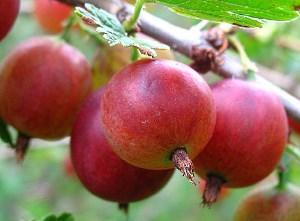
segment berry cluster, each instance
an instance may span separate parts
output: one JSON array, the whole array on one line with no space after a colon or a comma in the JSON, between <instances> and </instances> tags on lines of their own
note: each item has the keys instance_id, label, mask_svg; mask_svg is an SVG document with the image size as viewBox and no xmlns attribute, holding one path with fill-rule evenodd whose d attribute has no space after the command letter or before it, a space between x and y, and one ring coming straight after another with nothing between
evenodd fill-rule
<instances>
[{"instance_id":1,"label":"berry cluster","mask_svg":"<svg viewBox=\"0 0 300 221\"><path fill-rule=\"evenodd\" d=\"M120 207L126 209L129 203L147 198L160 190L170 179L176 167L191 182L196 184L194 172L206 181L203 196L203 204L210 205L216 201L222 187L236 188L252 185L267 177L275 168L279 162L288 139L288 120L284 109L279 99L268 90L252 82L234 79L222 80L209 86L200 74L187 65L172 60L162 59L142 59L130 64L129 52L111 48L99 52L95 59L93 73L85 57L78 50L66 43L51 37L35 37L20 44L7 56L0 69L0 118L27 137L40 138L48 140L58 139L71 135L70 153L74 171L83 185L92 193L101 198L119 203ZM293 189L281 194L271 189L270 194L264 195L259 192L247 199L236 217L237 221L250 220L246 217L255 217L256 211L260 209L261 199L270 201L274 198L285 198ZM4 38L11 27L18 11L19 1L11 1L13 6L4 12L9 14L0 26L0 39ZM101 56L110 54L113 62L103 65ZM56 31L60 27L50 27L51 31ZM0 8L7 8L1 5L7 1L1 0Z\"/></svg>"}]
</instances>

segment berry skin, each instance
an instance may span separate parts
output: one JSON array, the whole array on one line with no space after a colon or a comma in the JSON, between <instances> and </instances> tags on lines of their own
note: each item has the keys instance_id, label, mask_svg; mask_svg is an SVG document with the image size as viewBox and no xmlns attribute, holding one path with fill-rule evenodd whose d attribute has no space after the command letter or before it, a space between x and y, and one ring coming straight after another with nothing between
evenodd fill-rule
<instances>
[{"instance_id":1,"label":"berry skin","mask_svg":"<svg viewBox=\"0 0 300 221\"><path fill-rule=\"evenodd\" d=\"M34 14L36 19L43 29L49 33L58 33L62 31L63 29L63 24L66 19L71 15L72 11L72 7L69 6L65 4L61 3L56 0L35 0L34 3Z\"/></svg>"},{"instance_id":2,"label":"berry skin","mask_svg":"<svg viewBox=\"0 0 300 221\"><path fill-rule=\"evenodd\" d=\"M210 204L215 201L219 190L222 185L229 187L243 187L251 185L263 179L273 171L281 157L287 140L288 130L286 113L278 98L270 92L259 86L254 83L237 80L224 80L212 86L213 93L217 111L217 120L213 136L205 148L194 161L195 169L196 173L207 180L206 189L204 193L204 203Z\"/></svg>"},{"instance_id":3,"label":"berry skin","mask_svg":"<svg viewBox=\"0 0 300 221\"><path fill-rule=\"evenodd\" d=\"M37 37L28 40L17 46L7 57L0 69L0 115L4 121L11 125L27 136L48 139L58 139L69 135L76 115L82 102L91 90L91 73L89 65L85 57L78 50L67 44L48 37Z\"/></svg>"},{"instance_id":4,"label":"berry skin","mask_svg":"<svg viewBox=\"0 0 300 221\"><path fill-rule=\"evenodd\" d=\"M0 3L0 13L1 17L0 22L0 41L4 39L4 38L8 33L11 29L17 17L19 11L20 5L20 0L1 0Z\"/></svg>"},{"instance_id":5,"label":"berry skin","mask_svg":"<svg viewBox=\"0 0 300 221\"><path fill-rule=\"evenodd\" d=\"M300 213L300 188L290 185L286 189L282 190L279 190L273 187L264 187L264 188L252 191L241 203L238 208L235 214L234 221L299 221Z\"/></svg>"},{"instance_id":6,"label":"berry skin","mask_svg":"<svg viewBox=\"0 0 300 221\"><path fill-rule=\"evenodd\" d=\"M289 125L290 129L298 134L300 134L300 124L293 119L289 117L288 120Z\"/></svg>"},{"instance_id":7,"label":"berry skin","mask_svg":"<svg viewBox=\"0 0 300 221\"><path fill-rule=\"evenodd\" d=\"M156 60L144 59L129 65L123 69L113 77L103 95L101 114L104 130L111 144L113 149L122 159L135 166L147 169L165 169L174 168L174 163L179 170L192 181L192 165L185 153L192 159L202 150L209 140L212 134L215 123L215 108L210 88L199 74L186 65L170 60Z\"/></svg>"},{"instance_id":8,"label":"berry skin","mask_svg":"<svg viewBox=\"0 0 300 221\"><path fill-rule=\"evenodd\" d=\"M99 120L100 116L101 97L104 89L100 89L91 94L82 106L75 123L72 131L71 142L71 157L74 168L81 182L90 192L99 197L107 200L117 202L123 205L132 202L144 199L159 191L168 181L173 174L173 170L158 171L141 169L128 164L119 158L112 150L103 133L102 126Z\"/></svg>"}]
</instances>

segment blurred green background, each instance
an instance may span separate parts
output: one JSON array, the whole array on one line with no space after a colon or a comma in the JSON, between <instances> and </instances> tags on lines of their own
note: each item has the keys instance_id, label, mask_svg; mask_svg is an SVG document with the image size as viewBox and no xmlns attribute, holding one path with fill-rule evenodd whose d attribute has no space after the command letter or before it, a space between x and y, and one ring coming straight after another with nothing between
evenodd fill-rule
<instances>
[{"instance_id":1,"label":"blurred green background","mask_svg":"<svg viewBox=\"0 0 300 221\"><path fill-rule=\"evenodd\" d=\"M118 209L116 204L98 199L86 191L75 178L67 175L64 168L64 159L68 154L68 139L57 142L45 142L37 139L33 143L33 148L28 152L25 162L21 165L16 164L13 154L13 151L0 142L0 221L29 221L34 219L39 220L47 214L69 212L73 214L76 220L101 221L129 220L136 221L146 220L151 221L194 221L198 220L205 221L231 221L236 207L246 193L253 187L242 189L231 190L228 196L210 208L202 208L201 203L201 195L197 188L188 183L179 173L175 174L167 186L154 196L146 200L130 205L129 217L127 217ZM298 96L298 83L300 79L300 20L287 23L278 23L270 22L262 29L247 31L238 31L237 35L243 44L251 59L273 70L266 70L266 77L280 83L282 87ZM31 0L22 0L22 7L21 12L12 31L0 44L0 63L14 46L20 42L33 36L46 34L40 27L32 15ZM72 35L72 43L87 55L91 62L97 45L90 37L75 31ZM183 27L189 27L198 22L174 14L163 7L151 7L151 12ZM292 157L289 169L291 181L300 185L300 166ZM294 134L292 138L296 143L300 144L298 137ZM279 79L288 79L287 83Z\"/></svg>"}]
</instances>

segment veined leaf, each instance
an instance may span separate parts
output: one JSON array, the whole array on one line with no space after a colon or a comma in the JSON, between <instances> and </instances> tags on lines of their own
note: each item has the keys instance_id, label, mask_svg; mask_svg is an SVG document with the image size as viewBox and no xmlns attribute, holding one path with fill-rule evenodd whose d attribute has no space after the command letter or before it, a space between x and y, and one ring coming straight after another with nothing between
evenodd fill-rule
<instances>
[{"instance_id":1,"label":"veined leaf","mask_svg":"<svg viewBox=\"0 0 300 221\"><path fill-rule=\"evenodd\" d=\"M247 27L261 27L266 20L285 21L291 20L299 16L298 12L300 5L300 0L149 0L146 2L152 2L164 4L180 14L197 18L220 22L225 22Z\"/></svg>"},{"instance_id":2,"label":"veined leaf","mask_svg":"<svg viewBox=\"0 0 300 221\"><path fill-rule=\"evenodd\" d=\"M108 42L111 47L117 44L121 44L125 47L129 47L132 46L137 48L141 53L152 57L156 57L155 49L168 49L170 48L166 45L152 41L140 39L134 37L128 36L128 35L122 25L116 17L102 9L99 9L93 5L89 3L85 4L85 9L80 7L76 7L76 13L86 21L96 26L96 31L103 35L104 39Z\"/></svg>"}]
</instances>

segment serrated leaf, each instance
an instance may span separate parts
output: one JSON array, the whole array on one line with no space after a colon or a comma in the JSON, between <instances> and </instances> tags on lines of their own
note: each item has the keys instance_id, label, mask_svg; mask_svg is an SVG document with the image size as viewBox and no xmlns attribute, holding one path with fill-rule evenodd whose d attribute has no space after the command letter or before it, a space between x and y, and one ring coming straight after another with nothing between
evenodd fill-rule
<instances>
[{"instance_id":1,"label":"serrated leaf","mask_svg":"<svg viewBox=\"0 0 300 221\"><path fill-rule=\"evenodd\" d=\"M75 11L79 16L83 18L83 20L95 26L98 33L102 34L103 38L107 41L110 46L115 46L113 45L120 44L124 46L124 47L128 47L132 46L137 48L141 53L153 57L157 56L155 49L169 49L168 46L157 42L141 39L136 38L128 35L119 20L113 15L102 9L98 9L98 8L91 4L85 3L85 9L77 6Z\"/></svg>"},{"instance_id":2,"label":"serrated leaf","mask_svg":"<svg viewBox=\"0 0 300 221\"><path fill-rule=\"evenodd\" d=\"M6 143L10 144L12 147L13 145L12 137L8 129L8 127L6 123L1 119L0 120L0 138Z\"/></svg>"},{"instance_id":3,"label":"serrated leaf","mask_svg":"<svg viewBox=\"0 0 300 221\"><path fill-rule=\"evenodd\" d=\"M197 18L220 22L225 22L246 27L261 27L266 20L285 21L291 20L299 16L298 12L300 5L300 0L149 0L146 2L152 2L164 4L180 14Z\"/></svg>"}]
</instances>

